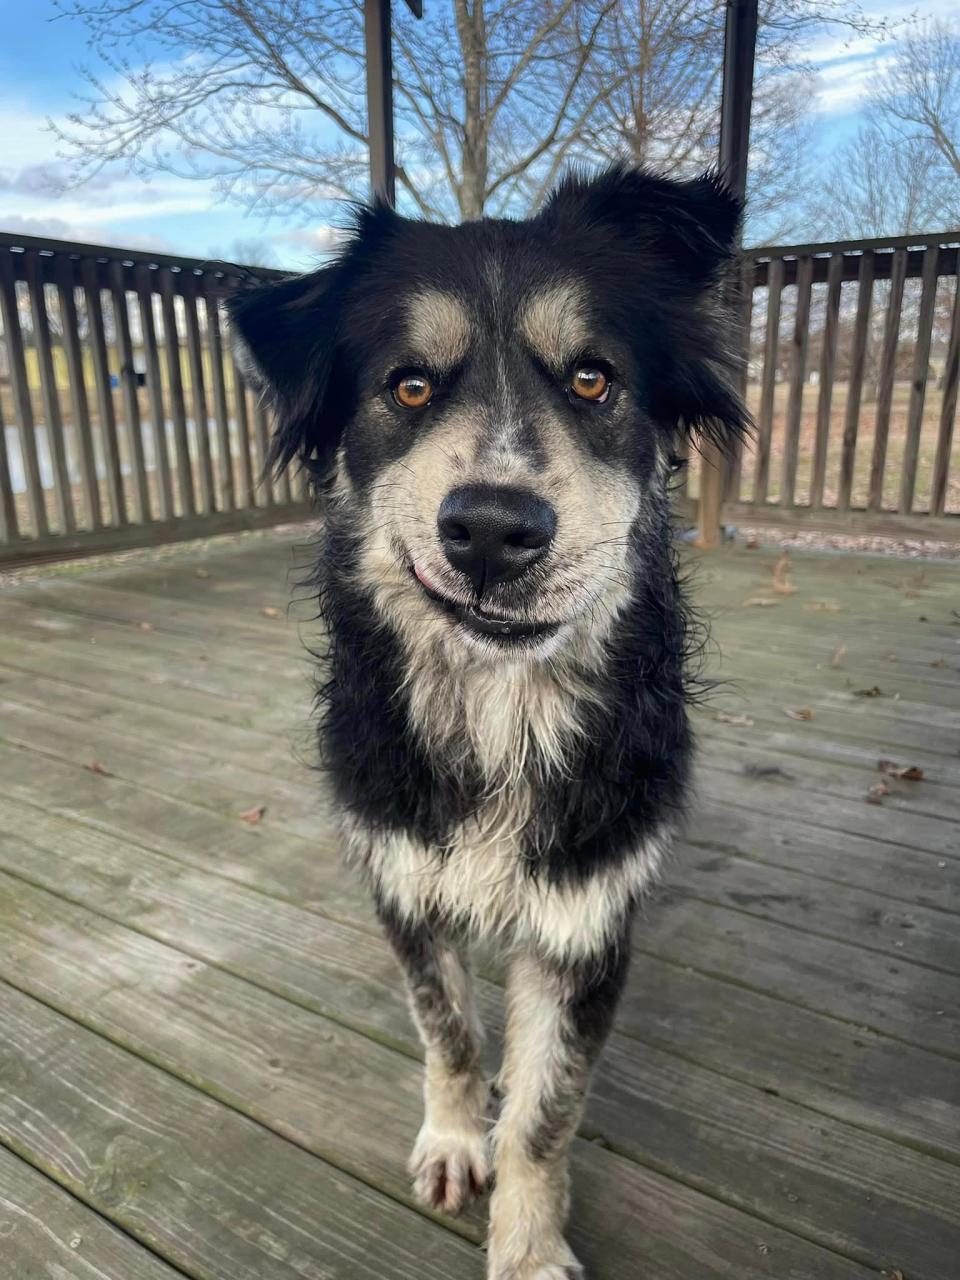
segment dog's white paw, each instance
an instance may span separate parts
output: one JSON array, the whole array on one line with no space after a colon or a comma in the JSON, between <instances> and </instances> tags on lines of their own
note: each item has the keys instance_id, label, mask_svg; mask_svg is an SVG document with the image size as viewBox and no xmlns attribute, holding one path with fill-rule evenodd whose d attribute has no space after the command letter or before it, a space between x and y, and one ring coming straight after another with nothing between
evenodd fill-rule
<instances>
[{"instance_id":1,"label":"dog's white paw","mask_svg":"<svg viewBox=\"0 0 960 1280\"><path fill-rule=\"evenodd\" d=\"M564 1240L560 1237L541 1248L533 1247L525 1257L509 1261L491 1255L487 1280L584 1280L584 1270Z\"/></svg>"},{"instance_id":2,"label":"dog's white paw","mask_svg":"<svg viewBox=\"0 0 960 1280\"><path fill-rule=\"evenodd\" d=\"M457 1213L473 1199L484 1192L488 1184L490 1168L485 1135L482 1131L461 1130L442 1131L425 1124L420 1131L409 1164L416 1196L427 1207L449 1213Z\"/></svg>"}]
</instances>

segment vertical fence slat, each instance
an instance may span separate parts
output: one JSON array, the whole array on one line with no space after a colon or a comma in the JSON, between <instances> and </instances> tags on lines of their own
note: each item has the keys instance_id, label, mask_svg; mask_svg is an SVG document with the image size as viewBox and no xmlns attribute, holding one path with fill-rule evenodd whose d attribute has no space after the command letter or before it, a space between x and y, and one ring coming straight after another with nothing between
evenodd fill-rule
<instances>
[{"instance_id":1,"label":"vertical fence slat","mask_svg":"<svg viewBox=\"0 0 960 1280\"><path fill-rule=\"evenodd\" d=\"M215 494L201 342L197 306L198 299L196 275L192 272L183 272L181 276L183 302L185 310L188 360L190 372L194 426L199 462L200 496L200 510L205 513L213 513L216 509Z\"/></svg>"},{"instance_id":2,"label":"vertical fence slat","mask_svg":"<svg viewBox=\"0 0 960 1280\"><path fill-rule=\"evenodd\" d=\"M42 537L48 533L48 522L38 458L35 429L13 266L9 251L0 251L0 303L2 310L5 338L9 362L15 410L18 422L21 454L23 460L29 512L35 536Z\"/></svg>"},{"instance_id":3,"label":"vertical fence slat","mask_svg":"<svg viewBox=\"0 0 960 1280\"><path fill-rule=\"evenodd\" d=\"M873 251L865 251L861 258L858 275L858 297L851 355L847 402L842 441L837 507L839 511L847 511L850 505L869 328L872 304L875 260Z\"/></svg>"},{"instance_id":4,"label":"vertical fence slat","mask_svg":"<svg viewBox=\"0 0 960 1280\"><path fill-rule=\"evenodd\" d=\"M835 377L838 330L844 260L842 253L835 253L830 258L827 277L827 294L821 356L819 370L819 386L814 454L812 472L810 506L814 508L822 507L825 482Z\"/></svg>"},{"instance_id":5,"label":"vertical fence slat","mask_svg":"<svg viewBox=\"0 0 960 1280\"><path fill-rule=\"evenodd\" d=\"M902 248L894 251L891 267L890 294L884 328L883 347L878 382L874 443L869 486L868 509L881 510L883 503L883 490L893 393L895 379L904 286L907 264L907 250Z\"/></svg>"},{"instance_id":6,"label":"vertical fence slat","mask_svg":"<svg viewBox=\"0 0 960 1280\"><path fill-rule=\"evenodd\" d=\"M943 390L936 451L933 470L930 513L935 516L942 516L945 510L950 461L958 396L958 382L960 378L960 251L957 251L955 289L948 348L943 375Z\"/></svg>"},{"instance_id":7,"label":"vertical fence slat","mask_svg":"<svg viewBox=\"0 0 960 1280\"><path fill-rule=\"evenodd\" d=\"M774 413L783 276L783 259L772 259L768 267L768 293L762 388L757 440L757 452L754 497L754 503L759 504L766 502L769 477L770 457Z\"/></svg>"},{"instance_id":8,"label":"vertical fence slat","mask_svg":"<svg viewBox=\"0 0 960 1280\"><path fill-rule=\"evenodd\" d=\"M224 369L224 355L219 312L219 297L208 281L203 294L206 308L214 405L217 430L221 509L230 511L236 507L236 498Z\"/></svg>"},{"instance_id":9,"label":"vertical fence slat","mask_svg":"<svg viewBox=\"0 0 960 1280\"><path fill-rule=\"evenodd\" d=\"M2 398L0 398L0 542L12 545L19 537L18 522L7 449L4 419L2 409Z\"/></svg>"},{"instance_id":10,"label":"vertical fence slat","mask_svg":"<svg viewBox=\"0 0 960 1280\"><path fill-rule=\"evenodd\" d=\"M92 530L100 529L104 525L87 391L75 290L74 263L63 255L58 261L55 270L63 331L62 338L67 367L81 488L87 520Z\"/></svg>"},{"instance_id":11,"label":"vertical fence slat","mask_svg":"<svg viewBox=\"0 0 960 1280\"><path fill-rule=\"evenodd\" d=\"M181 510L184 515L193 515L196 511L192 467L190 456L177 327L173 275L170 268L163 267L158 270L164 333L164 347L167 369L175 448L175 460Z\"/></svg>"},{"instance_id":12,"label":"vertical fence slat","mask_svg":"<svg viewBox=\"0 0 960 1280\"><path fill-rule=\"evenodd\" d=\"M252 439L251 441L246 384L236 359L231 350L231 367L234 391L234 399L238 438L238 450L242 488L242 506L255 507L255 483L251 458Z\"/></svg>"},{"instance_id":13,"label":"vertical fence slat","mask_svg":"<svg viewBox=\"0 0 960 1280\"><path fill-rule=\"evenodd\" d=\"M254 431L257 459L256 480L264 495L264 506L275 506L276 499L272 477L266 469L269 446L269 425L261 394L254 392Z\"/></svg>"},{"instance_id":14,"label":"vertical fence slat","mask_svg":"<svg viewBox=\"0 0 960 1280\"><path fill-rule=\"evenodd\" d=\"M47 437L51 458L59 532L72 533L76 527L60 405L53 358L49 318L38 254L32 250L25 253L25 267L30 300Z\"/></svg>"},{"instance_id":15,"label":"vertical fence slat","mask_svg":"<svg viewBox=\"0 0 960 1280\"><path fill-rule=\"evenodd\" d=\"M272 475L267 469L267 460L269 449L270 426L261 393L254 391L254 431L256 459L255 485L262 491L264 500L263 505L270 507L276 504L276 494Z\"/></svg>"},{"instance_id":16,"label":"vertical fence slat","mask_svg":"<svg viewBox=\"0 0 960 1280\"><path fill-rule=\"evenodd\" d=\"M741 365L737 372L737 389L745 402L749 373L750 342L755 274L756 270L754 260L745 256L741 261L737 284L737 320L739 324L739 353ZM742 477L744 446L742 441L738 440L733 445L724 470L724 501L733 502L739 500Z\"/></svg>"},{"instance_id":17,"label":"vertical fence slat","mask_svg":"<svg viewBox=\"0 0 960 1280\"><path fill-rule=\"evenodd\" d=\"M899 511L903 514L911 514L916 484L919 449L925 403L933 320L936 297L939 243L926 246L922 268L922 288L913 369L900 488Z\"/></svg>"},{"instance_id":18,"label":"vertical fence slat","mask_svg":"<svg viewBox=\"0 0 960 1280\"><path fill-rule=\"evenodd\" d=\"M142 523L149 522L151 515L137 387L137 374L135 368L123 264L118 260L110 264L109 275L114 312L117 345L120 361L119 375L121 383L138 519Z\"/></svg>"},{"instance_id":19,"label":"vertical fence slat","mask_svg":"<svg viewBox=\"0 0 960 1280\"><path fill-rule=\"evenodd\" d=\"M791 368L789 394L785 431L781 505L785 508L794 507L802 413L802 405L806 371L806 361L809 336L813 266L813 257L807 256L797 260L797 303L791 345Z\"/></svg>"},{"instance_id":20,"label":"vertical fence slat","mask_svg":"<svg viewBox=\"0 0 960 1280\"><path fill-rule=\"evenodd\" d=\"M90 333L90 342L95 378L100 424L100 437L104 458L108 495L114 524L121 525L127 523L126 504L122 478L116 423L111 388L98 266L94 259L87 258L82 261L81 269Z\"/></svg>"},{"instance_id":21,"label":"vertical fence slat","mask_svg":"<svg viewBox=\"0 0 960 1280\"><path fill-rule=\"evenodd\" d=\"M275 496L280 504L289 504L291 501L291 466L285 467L282 473L274 483Z\"/></svg>"},{"instance_id":22,"label":"vertical fence slat","mask_svg":"<svg viewBox=\"0 0 960 1280\"><path fill-rule=\"evenodd\" d=\"M293 500L298 502L307 500L309 496L307 482L307 473L300 463L296 463L292 472L291 479L291 491Z\"/></svg>"},{"instance_id":23,"label":"vertical fence slat","mask_svg":"<svg viewBox=\"0 0 960 1280\"><path fill-rule=\"evenodd\" d=\"M152 419L155 460L155 471L157 478L157 514L160 519L171 519L174 514L174 506L161 373L153 304L153 273L147 265L140 265L134 271L146 366L146 381Z\"/></svg>"}]
</instances>

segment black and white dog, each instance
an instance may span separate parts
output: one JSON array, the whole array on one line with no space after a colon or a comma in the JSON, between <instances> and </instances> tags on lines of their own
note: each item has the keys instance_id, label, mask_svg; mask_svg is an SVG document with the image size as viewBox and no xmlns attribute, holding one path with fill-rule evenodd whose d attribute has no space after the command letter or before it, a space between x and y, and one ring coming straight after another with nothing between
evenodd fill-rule
<instances>
[{"instance_id":1,"label":"black and white dog","mask_svg":"<svg viewBox=\"0 0 960 1280\"><path fill-rule=\"evenodd\" d=\"M480 1029L471 1002L467 947L477 937L493 938L510 958L502 1107L494 1131L488 1274L495 1280L557 1280L582 1274L563 1234L568 1196L567 1149L578 1123L591 1067L611 1026L626 970L632 909L657 870L683 806L691 746L686 710L689 630L670 545L668 486L681 433L706 431L723 440L743 430L746 414L728 384L716 284L734 244L739 205L713 175L685 183L617 166L593 180L570 176L531 221L483 220L454 228L409 221L382 207L365 210L337 260L313 274L236 295L231 305L234 327L277 411L272 462L308 466L326 497L318 580L331 649L320 731L351 858L363 871L406 977L426 1053L425 1117L410 1164L418 1193L429 1206L455 1212L488 1182L487 1084L479 1068Z\"/></svg>"}]
</instances>

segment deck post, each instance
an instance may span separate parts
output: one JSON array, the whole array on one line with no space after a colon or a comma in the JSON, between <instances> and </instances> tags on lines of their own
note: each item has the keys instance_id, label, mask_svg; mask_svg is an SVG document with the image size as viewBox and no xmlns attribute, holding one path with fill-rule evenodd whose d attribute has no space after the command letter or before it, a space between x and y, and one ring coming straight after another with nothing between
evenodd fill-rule
<instances>
[{"instance_id":1,"label":"deck post","mask_svg":"<svg viewBox=\"0 0 960 1280\"><path fill-rule=\"evenodd\" d=\"M720 172L728 186L741 200L745 198L755 55L758 21L758 0L727 0L726 11L719 159ZM725 459L721 449L707 439L701 445L702 462L698 511L698 545L706 550L716 547L719 542Z\"/></svg>"},{"instance_id":2,"label":"deck post","mask_svg":"<svg viewBox=\"0 0 960 1280\"><path fill-rule=\"evenodd\" d=\"M364 22L367 86L368 128L371 186L373 197L393 206L395 202L395 166L394 162L391 9L391 0L364 0Z\"/></svg>"},{"instance_id":3,"label":"deck post","mask_svg":"<svg viewBox=\"0 0 960 1280\"><path fill-rule=\"evenodd\" d=\"M368 123L368 139L372 197L393 207L395 203L395 180L392 35L391 0L364 0L364 22ZM422 0L406 0L407 6L416 18L422 18Z\"/></svg>"}]
</instances>

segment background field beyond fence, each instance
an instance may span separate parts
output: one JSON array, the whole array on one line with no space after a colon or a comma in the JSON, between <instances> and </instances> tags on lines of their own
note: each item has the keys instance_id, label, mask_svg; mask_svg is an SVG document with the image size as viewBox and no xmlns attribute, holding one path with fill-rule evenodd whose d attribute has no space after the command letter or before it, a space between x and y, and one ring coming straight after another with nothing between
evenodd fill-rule
<instances>
[{"instance_id":1,"label":"background field beyond fence","mask_svg":"<svg viewBox=\"0 0 960 1280\"><path fill-rule=\"evenodd\" d=\"M224 334L223 298L246 280L278 278L271 270L0 235L0 558L12 559L147 542L257 524L306 513L306 485L299 474L260 484L269 428L264 410L242 379ZM960 443L954 431L960 357L960 295L957 288L960 233L938 236L746 250L739 294L744 352L743 389L757 424L756 438L725 468L725 514L737 518L954 537L960 529ZM698 496L702 467L695 454L680 486L680 503Z\"/></svg>"}]
</instances>

